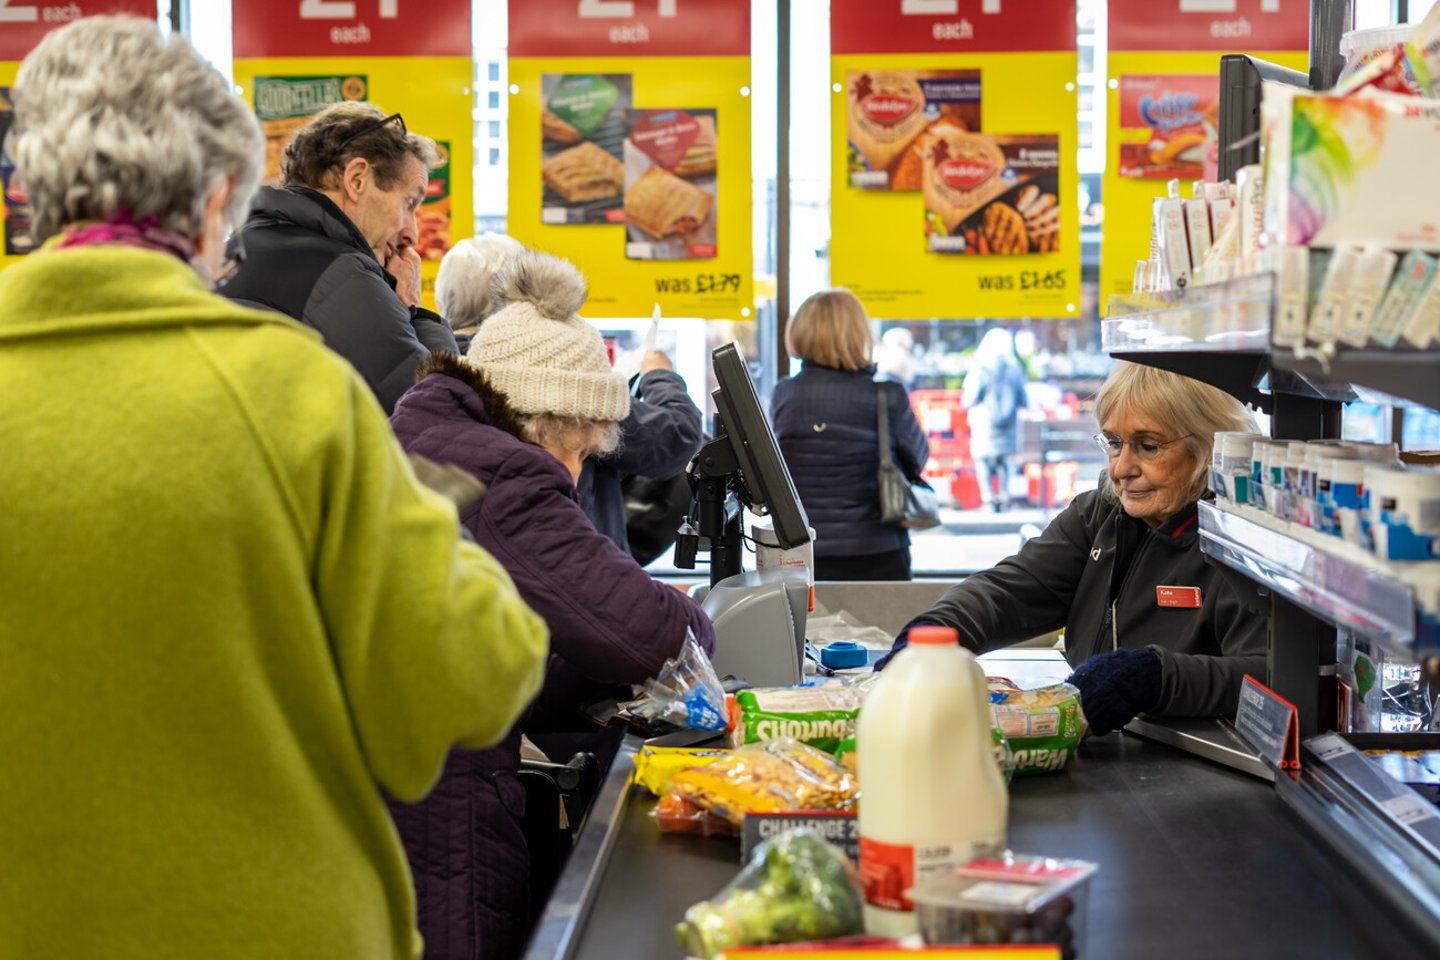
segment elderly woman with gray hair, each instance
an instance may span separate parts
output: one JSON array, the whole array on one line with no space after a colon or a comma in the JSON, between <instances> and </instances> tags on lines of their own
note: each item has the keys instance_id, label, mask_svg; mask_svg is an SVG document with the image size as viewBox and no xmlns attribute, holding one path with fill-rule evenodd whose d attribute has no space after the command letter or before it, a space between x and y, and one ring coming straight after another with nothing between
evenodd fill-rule
<instances>
[{"instance_id":1,"label":"elderly woman with gray hair","mask_svg":"<svg viewBox=\"0 0 1440 960\"><path fill-rule=\"evenodd\" d=\"M13 88L18 169L33 202L38 250L0 275L0 423L5 424L0 471L0 567L0 752L6 771L0 802L0 952L25 956L208 959L267 957L405 960L421 955L410 876L381 792L415 801L431 787L451 746L485 747L503 736L540 686L548 633L491 555L458 537L455 506L419 486L380 409L356 372L288 317L240 308L207 289L223 272L224 238L258 179L264 142L251 110L179 36L163 38L153 20L85 18L47 35L22 65Z\"/></svg>"},{"instance_id":2,"label":"elderly woman with gray hair","mask_svg":"<svg viewBox=\"0 0 1440 960\"><path fill-rule=\"evenodd\" d=\"M1093 733L1103 734L1120 727L1140 713L1171 717L1234 716L1243 674L1265 675L1267 616L1245 607L1215 567L1199 551L1196 502L1206 496L1214 433L1255 429L1251 417L1238 401L1213 387L1164 370L1118 361L1096 400L1097 442L1110 461L1100 489L1080 495L1037 537L991 569L965 579L900 632L891 654L905 646L910 627L933 623L957 628L962 643L978 652L1064 628L1067 658L1077 667L1069 680L1081 690L1081 704Z\"/></svg>"}]
</instances>

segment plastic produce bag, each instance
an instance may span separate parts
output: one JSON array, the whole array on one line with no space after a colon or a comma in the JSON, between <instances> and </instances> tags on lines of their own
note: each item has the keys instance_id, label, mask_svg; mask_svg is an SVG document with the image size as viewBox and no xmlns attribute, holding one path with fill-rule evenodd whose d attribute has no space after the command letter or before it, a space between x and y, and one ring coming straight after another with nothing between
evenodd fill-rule
<instances>
[{"instance_id":1,"label":"plastic produce bag","mask_svg":"<svg viewBox=\"0 0 1440 960\"><path fill-rule=\"evenodd\" d=\"M806 637L818 648L835 641L846 640L879 650L889 651L893 643L893 634L877 627L863 624L846 610L832 615L810 618L806 627Z\"/></svg>"},{"instance_id":2,"label":"plastic produce bag","mask_svg":"<svg viewBox=\"0 0 1440 960\"><path fill-rule=\"evenodd\" d=\"M728 725L724 690L708 658L695 640L692 632L687 630L687 638L678 658L667 660L657 675L645 684L640 698L622 706L631 714L646 720L662 720L679 726L720 732Z\"/></svg>"},{"instance_id":3,"label":"plastic produce bag","mask_svg":"<svg viewBox=\"0 0 1440 960\"><path fill-rule=\"evenodd\" d=\"M692 956L710 960L730 948L823 940L863 933L862 896L855 874L845 855L811 829L798 829L761 844L745 867L715 898L693 905L676 929L677 940Z\"/></svg>"}]
</instances>

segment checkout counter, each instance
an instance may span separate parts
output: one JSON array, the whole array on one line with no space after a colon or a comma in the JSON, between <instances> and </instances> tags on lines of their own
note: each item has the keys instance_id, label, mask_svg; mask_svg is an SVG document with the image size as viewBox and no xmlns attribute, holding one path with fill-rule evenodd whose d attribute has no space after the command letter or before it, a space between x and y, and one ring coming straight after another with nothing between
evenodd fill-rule
<instances>
[{"instance_id":1,"label":"checkout counter","mask_svg":"<svg viewBox=\"0 0 1440 960\"><path fill-rule=\"evenodd\" d=\"M1086 956L1098 960L1207 960L1244 957L1382 958L1396 960L1431 956L1426 946L1387 911L1384 902L1356 882L1277 795L1274 784L1166 743L1124 732L1083 742L1071 763L1059 773L1016 779L1010 786L1009 847L1019 852L1089 860L1100 865L1090 891ZM682 958L672 930L691 904L714 895L740 870L738 839L660 834L648 814L656 799L629 782L640 738L625 734L526 953L527 960L610 960L617 957ZM816 584L817 609L865 609L841 592L866 585ZM946 584L877 584L896 610L924 609L896 590L942 592Z\"/></svg>"}]
</instances>

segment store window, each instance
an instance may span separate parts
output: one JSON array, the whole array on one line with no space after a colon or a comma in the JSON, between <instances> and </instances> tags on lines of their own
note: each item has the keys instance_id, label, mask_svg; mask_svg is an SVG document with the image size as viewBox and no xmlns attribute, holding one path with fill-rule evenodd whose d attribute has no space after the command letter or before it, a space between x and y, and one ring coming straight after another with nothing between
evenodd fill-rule
<instances>
[{"instance_id":1,"label":"store window","mask_svg":"<svg viewBox=\"0 0 1440 960\"><path fill-rule=\"evenodd\" d=\"M1107 54L1107 0L1077 0L1080 204L1082 233L1082 287L1078 317L1001 320L972 317L927 318L875 317L883 373L906 382L932 445L931 477L945 501L945 525L915 537L916 574L946 575L987 567L1010 552L1077 493L1094 486L1103 463L1080 439L1093 430L1093 398L1110 365L1101 349L1097 273L1104 216L1101 177L1106 161L1106 96L1103 87ZM830 124L828 0L792 0L790 163L790 302L793 310L807 295L830 286ZM991 329L1007 330L1025 367L1028 383L1017 449L995 498L1008 508L991 514L980 510L979 472L969 454L966 421L957 401L980 342ZM508 187L505 77L506 0L474 0L473 34L477 67L476 130L485 161L475 166L476 229L504 230ZM775 289L777 209L776 202L776 0L754 0L752 7L752 121L755 272L759 291ZM779 366L774 300L758 303L754 321L725 323L666 318L658 344L671 351L698 404L705 402L709 393L708 352L722 341L739 340L766 401ZM230 69L229 4L189 4L189 22L194 43L222 70ZM649 318L597 321L623 361L636 364ZM1393 24L1402 7L1396 0L1354 0L1358 28ZM1404 417L1406 437L1424 445L1440 445L1440 421L1418 412ZM1391 414L1352 404L1347 431L1376 430ZM1411 22L1421 19L1436 0L1411 0L1404 8Z\"/></svg>"}]
</instances>

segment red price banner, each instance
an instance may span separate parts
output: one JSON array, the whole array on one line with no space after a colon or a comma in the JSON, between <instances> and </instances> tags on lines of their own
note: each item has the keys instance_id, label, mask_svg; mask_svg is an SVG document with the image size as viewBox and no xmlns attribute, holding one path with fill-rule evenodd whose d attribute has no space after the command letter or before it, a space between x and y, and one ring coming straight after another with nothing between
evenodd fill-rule
<instances>
[{"instance_id":1,"label":"red price banner","mask_svg":"<svg viewBox=\"0 0 1440 960\"><path fill-rule=\"evenodd\" d=\"M750 51L750 0L509 0L509 56L518 57L748 56Z\"/></svg>"},{"instance_id":2,"label":"red price banner","mask_svg":"<svg viewBox=\"0 0 1440 960\"><path fill-rule=\"evenodd\" d=\"M1111 51L1212 51L1223 52L1308 50L1309 39L1310 0L1109 0L1109 47Z\"/></svg>"},{"instance_id":3,"label":"red price banner","mask_svg":"<svg viewBox=\"0 0 1440 960\"><path fill-rule=\"evenodd\" d=\"M155 21L157 17L157 3L153 0L85 0L81 2L49 3L29 2L22 0L0 0L0 61L20 61L51 31L83 17L110 14L128 14Z\"/></svg>"},{"instance_id":4,"label":"red price banner","mask_svg":"<svg viewBox=\"0 0 1440 960\"><path fill-rule=\"evenodd\" d=\"M1076 12L1074 0L831 0L831 38L833 55L888 53L933 53L1071 51L1076 50Z\"/></svg>"},{"instance_id":5,"label":"red price banner","mask_svg":"<svg viewBox=\"0 0 1440 960\"><path fill-rule=\"evenodd\" d=\"M417 57L469 57L471 53L471 0L248 0L233 3L234 57L241 58L340 56L344 57L402 56Z\"/></svg>"}]
</instances>

